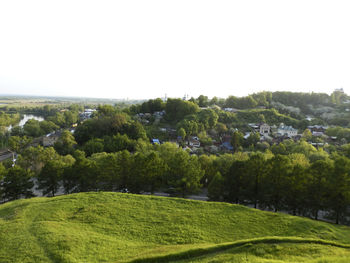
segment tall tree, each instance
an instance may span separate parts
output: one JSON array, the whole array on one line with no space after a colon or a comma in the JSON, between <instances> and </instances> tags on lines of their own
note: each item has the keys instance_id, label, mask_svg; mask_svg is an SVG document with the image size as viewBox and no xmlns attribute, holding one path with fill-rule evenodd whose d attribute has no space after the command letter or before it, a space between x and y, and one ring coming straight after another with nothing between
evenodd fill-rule
<instances>
[{"instance_id":1,"label":"tall tree","mask_svg":"<svg viewBox=\"0 0 350 263\"><path fill-rule=\"evenodd\" d=\"M286 193L284 202L288 211L291 211L294 216L299 212L299 214L304 214L306 209L305 210L305 205L306 193L307 189L306 186L307 176L306 172L308 167L304 165L305 164L301 162L294 165L293 166L291 173L287 174L286 179Z\"/></svg>"},{"instance_id":2,"label":"tall tree","mask_svg":"<svg viewBox=\"0 0 350 263\"><path fill-rule=\"evenodd\" d=\"M307 178L307 183L306 204L310 210L316 220L318 219L318 215L320 210L324 209L326 207L327 191L328 186L327 185L327 179L330 173L333 169L333 162L328 159L326 160L319 160L311 164L310 168L308 170L309 175Z\"/></svg>"},{"instance_id":3,"label":"tall tree","mask_svg":"<svg viewBox=\"0 0 350 263\"><path fill-rule=\"evenodd\" d=\"M54 145L55 150L60 154L63 155L71 154L74 152L74 148L77 144L73 135L70 131L66 130L64 130L61 135L57 142Z\"/></svg>"},{"instance_id":4,"label":"tall tree","mask_svg":"<svg viewBox=\"0 0 350 263\"><path fill-rule=\"evenodd\" d=\"M277 155L267 161L266 164L268 169L263 179L264 199L264 204L274 209L275 212L282 209L285 202L286 191L287 185L287 178L292 170L292 166L290 161L288 157L281 155Z\"/></svg>"},{"instance_id":5,"label":"tall tree","mask_svg":"<svg viewBox=\"0 0 350 263\"><path fill-rule=\"evenodd\" d=\"M63 178L62 177L65 168L67 168L73 164L75 160L72 156L68 156L59 160L51 160L46 163L39 174L37 178L38 184L38 189L42 190L43 194L44 195L48 195L55 196L59 189Z\"/></svg>"},{"instance_id":6,"label":"tall tree","mask_svg":"<svg viewBox=\"0 0 350 263\"><path fill-rule=\"evenodd\" d=\"M15 166L8 169L3 180L1 184L3 191L3 198L10 201L15 200L21 198L26 198L33 197L34 195L31 189L33 188L34 184L32 180L32 173L28 170L23 169L18 166Z\"/></svg>"},{"instance_id":7,"label":"tall tree","mask_svg":"<svg viewBox=\"0 0 350 263\"><path fill-rule=\"evenodd\" d=\"M345 218L347 210L350 204L350 177L349 173L350 169L350 160L343 156L336 156L334 162L334 167L333 172L328 172L328 198L326 199L327 205L334 215L336 223L337 224Z\"/></svg>"},{"instance_id":8,"label":"tall tree","mask_svg":"<svg viewBox=\"0 0 350 263\"><path fill-rule=\"evenodd\" d=\"M232 136L231 140L231 144L233 147L235 152L237 152L242 145L244 138L242 133L238 131L235 131Z\"/></svg>"},{"instance_id":9,"label":"tall tree","mask_svg":"<svg viewBox=\"0 0 350 263\"><path fill-rule=\"evenodd\" d=\"M208 196L210 200L215 201L222 201L224 192L225 180L221 174L219 173L221 172L217 172L211 181L208 187Z\"/></svg>"},{"instance_id":10,"label":"tall tree","mask_svg":"<svg viewBox=\"0 0 350 263\"><path fill-rule=\"evenodd\" d=\"M9 148L13 151L17 153L19 153L29 145L31 141L31 139L25 136L21 137L17 136L11 136L9 139L8 144L9 142Z\"/></svg>"},{"instance_id":11,"label":"tall tree","mask_svg":"<svg viewBox=\"0 0 350 263\"><path fill-rule=\"evenodd\" d=\"M6 174L6 168L2 165L4 164L0 163L0 182L2 182L3 179ZM3 194L2 186L1 188L0 186L0 198L2 198ZM1 184L0 185L1 186Z\"/></svg>"},{"instance_id":12,"label":"tall tree","mask_svg":"<svg viewBox=\"0 0 350 263\"><path fill-rule=\"evenodd\" d=\"M92 155L91 157L96 163L96 170L98 185L98 190L110 191L114 191L120 189L121 181L121 176L119 172L119 167L124 163L119 163L117 158L117 154L113 153L108 153L102 152L104 153L97 153Z\"/></svg>"},{"instance_id":13,"label":"tall tree","mask_svg":"<svg viewBox=\"0 0 350 263\"><path fill-rule=\"evenodd\" d=\"M240 160L233 162L233 163L230 168L229 172L224 178L224 192L226 193L225 197L224 197L226 201L237 203L241 203L244 200L243 195L244 197L244 192L246 188L244 181L246 175L245 173L247 168L246 163L246 161L241 161Z\"/></svg>"},{"instance_id":14,"label":"tall tree","mask_svg":"<svg viewBox=\"0 0 350 263\"><path fill-rule=\"evenodd\" d=\"M263 200L262 189L262 182L261 182L266 172L265 162L266 162L264 155L260 153L256 153L251 156L247 162L246 167L246 193L246 198L251 201L254 205L254 208L257 208L259 201Z\"/></svg>"},{"instance_id":15,"label":"tall tree","mask_svg":"<svg viewBox=\"0 0 350 263\"><path fill-rule=\"evenodd\" d=\"M182 119L187 115L193 114L199 111L199 109L198 105L192 102L179 99L170 99L170 97L167 101L165 108L166 114L166 118L170 121L178 121Z\"/></svg>"}]
</instances>

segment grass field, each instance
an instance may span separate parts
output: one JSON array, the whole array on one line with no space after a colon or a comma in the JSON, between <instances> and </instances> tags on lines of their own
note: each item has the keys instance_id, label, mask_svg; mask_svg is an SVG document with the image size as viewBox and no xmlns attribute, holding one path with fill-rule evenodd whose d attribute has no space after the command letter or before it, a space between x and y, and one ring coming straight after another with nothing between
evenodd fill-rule
<instances>
[{"instance_id":1,"label":"grass field","mask_svg":"<svg viewBox=\"0 0 350 263\"><path fill-rule=\"evenodd\" d=\"M101 192L99 193L84 193L48 198L36 198L16 201L0 205L0 262L187 262L336 262L349 262L344 260L350 257L350 228L282 214L261 211L237 205L221 203L194 201L184 199Z\"/></svg>"}]
</instances>

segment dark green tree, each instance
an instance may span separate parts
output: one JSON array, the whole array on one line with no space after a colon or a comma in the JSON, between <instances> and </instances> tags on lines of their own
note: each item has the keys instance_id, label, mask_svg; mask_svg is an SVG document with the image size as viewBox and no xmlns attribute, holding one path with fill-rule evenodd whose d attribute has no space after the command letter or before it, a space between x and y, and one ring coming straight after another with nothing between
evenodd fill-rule
<instances>
[{"instance_id":1,"label":"dark green tree","mask_svg":"<svg viewBox=\"0 0 350 263\"><path fill-rule=\"evenodd\" d=\"M237 152L242 145L243 143L244 138L242 133L238 131L235 131L232 136L231 140L231 144L233 147L235 152Z\"/></svg>"},{"instance_id":2,"label":"dark green tree","mask_svg":"<svg viewBox=\"0 0 350 263\"><path fill-rule=\"evenodd\" d=\"M318 219L318 215L320 210L325 209L326 205L328 187L327 183L327 179L329 175L333 169L333 164L331 160L327 159L328 160L320 160L313 162L308 170L309 174L307 178L307 182L306 205L309 209L316 220Z\"/></svg>"},{"instance_id":3,"label":"dark green tree","mask_svg":"<svg viewBox=\"0 0 350 263\"><path fill-rule=\"evenodd\" d=\"M243 198L245 189L246 189L246 185L244 183L246 175L247 166L246 165L246 161L245 161L238 160L233 162L232 166L230 168L229 173L224 176L224 186L225 200L229 202L239 203L243 202Z\"/></svg>"},{"instance_id":4,"label":"dark green tree","mask_svg":"<svg viewBox=\"0 0 350 263\"><path fill-rule=\"evenodd\" d=\"M95 153L103 152L104 148L104 143L103 139L95 138L96 139L92 139L85 143L82 149L84 150L88 157Z\"/></svg>"},{"instance_id":5,"label":"dark green tree","mask_svg":"<svg viewBox=\"0 0 350 263\"><path fill-rule=\"evenodd\" d=\"M27 136L34 137L38 137L43 134L43 132L40 127L40 122L37 120L33 119L29 119L25 124L23 127L24 131L24 132Z\"/></svg>"},{"instance_id":6,"label":"dark green tree","mask_svg":"<svg viewBox=\"0 0 350 263\"><path fill-rule=\"evenodd\" d=\"M75 146L76 148L77 143L72 133L67 130L64 130L61 135L57 142L54 145L55 150L60 154L63 155L72 154L74 151Z\"/></svg>"},{"instance_id":7,"label":"dark green tree","mask_svg":"<svg viewBox=\"0 0 350 263\"><path fill-rule=\"evenodd\" d=\"M246 140L245 143L244 143L246 147L252 146L256 146L259 141L260 143L260 134L256 132L252 132Z\"/></svg>"},{"instance_id":8,"label":"dark green tree","mask_svg":"<svg viewBox=\"0 0 350 263\"><path fill-rule=\"evenodd\" d=\"M201 95L197 98L197 100L199 107L207 107L209 105L209 101L207 96Z\"/></svg>"},{"instance_id":9,"label":"dark green tree","mask_svg":"<svg viewBox=\"0 0 350 263\"><path fill-rule=\"evenodd\" d=\"M224 190L225 184L225 179L221 176L220 172L217 172L211 181L208 187L208 198L213 201L222 201L223 199Z\"/></svg>"},{"instance_id":10,"label":"dark green tree","mask_svg":"<svg viewBox=\"0 0 350 263\"><path fill-rule=\"evenodd\" d=\"M24 197L25 198L33 197L34 195L32 191L34 184L32 180L32 173L28 170L23 169L18 166L15 166L8 169L1 184L3 191L3 198L9 201L19 199Z\"/></svg>"},{"instance_id":11,"label":"dark green tree","mask_svg":"<svg viewBox=\"0 0 350 263\"><path fill-rule=\"evenodd\" d=\"M198 105L192 102L179 99L170 99L170 97L167 101L165 108L166 114L166 119L170 121L178 121L182 119L187 115L193 114L199 111L199 109Z\"/></svg>"},{"instance_id":12,"label":"dark green tree","mask_svg":"<svg viewBox=\"0 0 350 263\"><path fill-rule=\"evenodd\" d=\"M245 181L246 188L245 195L246 199L251 201L254 205L254 208L257 208L258 203L264 199L262 185L262 180L265 176L266 170L265 162L266 162L264 155L260 153L257 153L252 155L249 159L246 164L246 168L245 172L246 176Z\"/></svg>"},{"instance_id":13,"label":"dark green tree","mask_svg":"<svg viewBox=\"0 0 350 263\"><path fill-rule=\"evenodd\" d=\"M43 168L42 169L37 178L38 184L38 189L43 191L43 195L48 195L55 196L60 186L61 181L62 179L62 175L64 171L65 165L62 161L54 160L47 162Z\"/></svg>"},{"instance_id":14,"label":"dark green tree","mask_svg":"<svg viewBox=\"0 0 350 263\"><path fill-rule=\"evenodd\" d=\"M343 156L336 156L334 160L334 167L333 172L331 171L328 172L328 182L327 187L328 193L326 201L328 207L331 211L335 219L336 224L344 220L347 214L347 210L350 204L350 177L349 173L350 169L350 160Z\"/></svg>"},{"instance_id":15,"label":"dark green tree","mask_svg":"<svg viewBox=\"0 0 350 263\"><path fill-rule=\"evenodd\" d=\"M288 157L281 155L277 155L270 159L266 162L267 170L263 179L262 187L264 196L263 204L269 207L274 209L275 212L284 208L287 185L287 178L292 171L292 166L290 161Z\"/></svg>"}]
</instances>

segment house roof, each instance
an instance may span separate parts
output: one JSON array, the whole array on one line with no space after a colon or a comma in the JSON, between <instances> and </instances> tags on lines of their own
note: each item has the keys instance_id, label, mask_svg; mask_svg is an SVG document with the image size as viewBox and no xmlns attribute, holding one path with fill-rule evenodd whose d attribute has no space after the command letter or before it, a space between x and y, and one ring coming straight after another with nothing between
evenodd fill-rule
<instances>
[{"instance_id":1,"label":"house roof","mask_svg":"<svg viewBox=\"0 0 350 263\"><path fill-rule=\"evenodd\" d=\"M277 129L279 130L288 131L297 131L297 129L295 129L291 126L281 126Z\"/></svg>"},{"instance_id":2,"label":"house roof","mask_svg":"<svg viewBox=\"0 0 350 263\"><path fill-rule=\"evenodd\" d=\"M327 126L317 125L312 125L314 126L309 126L306 128L311 129L327 129L328 127Z\"/></svg>"},{"instance_id":3,"label":"house roof","mask_svg":"<svg viewBox=\"0 0 350 263\"><path fill-rule=\"evenodd\" d=\"M222 146L227 149L229 150L233 150L233 146L229 143L231 142L225 142L221 144L223 145Z\"/></svg>"},{"instance_id":4,"label":"house roof","mask_svg":"<svg viewBox=\"0 0 350 263\"><path fill-rule=\"evenodd\" d=\"M244 139L247 139L250 135L251 133L250 132L246 132L244 136Z\"/></svg>"},{"instance_id":5,"label":"house roof","mask_svg":"<svg viewBox=\"0 0 350 263\"><path fill-rule=\"evenodd\" d=\"M155 144L160 144L160 143L159 139L152 139L152 143Z\"/></svg>"}]
</instances>

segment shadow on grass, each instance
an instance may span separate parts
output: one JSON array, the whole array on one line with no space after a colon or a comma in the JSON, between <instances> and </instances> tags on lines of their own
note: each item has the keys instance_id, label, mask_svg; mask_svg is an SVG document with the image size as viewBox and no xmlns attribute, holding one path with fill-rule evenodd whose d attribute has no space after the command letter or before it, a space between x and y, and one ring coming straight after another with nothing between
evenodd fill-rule
<instances>
[{"instance_id":1,"label":"shadow on grass","mask_svg":"<svg viewBox=\"0 0 350 263\"><path fill-rule=\"evenodd\" d=\"M127 262L132 263L143 263L168 262L182 260L190 259L219 252L249 244L278 244L282 243L303 244L315 244L331 246L348 249L350 249L350 245L320 239L316 239L293 237L265 237L263 238L259 238L242 240L233 242L214 245L210 247L190 249L186 251L151 257L134 259Z\"/></svg>"}]
</instances>

